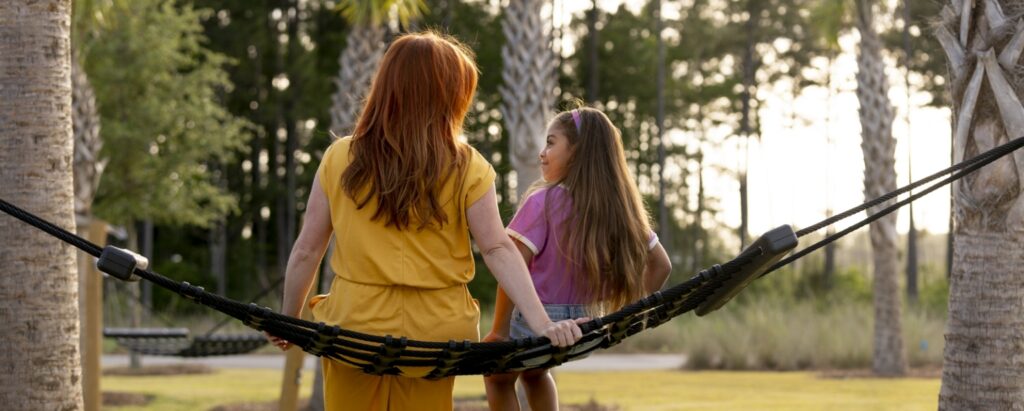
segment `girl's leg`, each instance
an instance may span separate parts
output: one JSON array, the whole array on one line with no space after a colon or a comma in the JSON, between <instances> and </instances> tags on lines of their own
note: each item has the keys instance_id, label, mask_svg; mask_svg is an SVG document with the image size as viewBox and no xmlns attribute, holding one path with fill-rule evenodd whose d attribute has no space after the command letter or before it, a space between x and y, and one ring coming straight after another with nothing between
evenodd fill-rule
<instances>
[{"instance_id":1,"label":"girl's leg","mask_svg":"<svg viewBox=\"0 0 1024 411\"><path fill-rule=\"evenodd\" d=\"M519 411L520 407L515 391L515 382L520 373L502 373L484 376L486 393L489 406L491 411Z\"/></svg>"},{"instance_id":2,"label":"girl's leg","mask_svg":"<svg viewBox=\"0 0 1024 411\"><path fill-rule=\"evenodd\" d=\"M533 369L522 372L522 382L525 389L531 410L538 411L558 410L558 398L557 389L553 378L547 369Z\"/></svg>"}]
</instances>

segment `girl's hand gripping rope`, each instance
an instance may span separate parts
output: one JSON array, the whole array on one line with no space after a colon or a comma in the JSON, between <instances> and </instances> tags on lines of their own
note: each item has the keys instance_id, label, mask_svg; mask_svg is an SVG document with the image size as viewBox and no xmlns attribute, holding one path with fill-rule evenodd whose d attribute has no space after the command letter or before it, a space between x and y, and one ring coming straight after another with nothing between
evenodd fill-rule
<instances>
[{"instance_id":1,"label":"girl's hand gripping rope","mask_svg":"<svg viewBox=\"0 0 1024 411\"><path fill-rule=\"evenodd\" d=\"M579 325L588 322L590 318L580 318L572 320L566 320L555 322L549 322L541 334L549 339L552 345L558 347L570 346L576 343L583 335Z\"/></svg>"}]
</instances>

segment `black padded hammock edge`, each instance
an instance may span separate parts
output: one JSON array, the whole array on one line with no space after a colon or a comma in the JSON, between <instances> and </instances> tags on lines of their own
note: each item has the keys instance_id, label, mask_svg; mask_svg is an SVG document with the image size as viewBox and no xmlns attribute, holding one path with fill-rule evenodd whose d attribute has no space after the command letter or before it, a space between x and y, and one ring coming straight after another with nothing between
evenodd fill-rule
<instances>
[{"instance_id":1,"label":"black padded hammock edge","mask_svg":"<svg viewBox=\"0 0 1024 411\"><path fill-rule=\"evenodd\" d=\"M553 347L547 338L527 338L501 342L482 342L460 341L436 342L411 340L404 337L378 336L282 315L255 304L245 304L216 295L185 282L178 282L151 271L140 269L127 262L125 267L109 270L109 262L124 263L134 257L115 247L100 247L55 225L0 199L0 210L100 259L98 265L107 260L107 273L125 280L137 276L198 303L224 313L257 330L268 332L284 339L312 354L342 361L374 375L413 375L399 367L425 367L426 371L418 370L414 375L432 379L456 375L483 374L551 367L586 356L594 350L613 346L632 335L657 326L690 311L705 315L721 307L751 282L891 212L1024 146L1023 136L896 190L794 233L790 226L781 226L763 235L731 261L705 269L686 281L630 304L615 312L579 325L585 336L571 347ZM797 239L857 213L880 205L951 172L949 177L905 199L877 211L855 225L830 236L786 258L782 258L796 247Z\"/></svg>"},{"instance_id":2,"label":"black padded hammock edge","mask_svg":"<svg viewBox=\"0 0 1024 411\"><path fill-rule=\"evenodd\" d=\"M104 337L112 338L122 347L136 353L148 355L183 357L189 358L215 356L237 355L248 353L265 346L268 342L261 333L247 333L207 334L190 337L190 331L186 328L104 328L103 333Z\"/></svg>"}]
</instances>

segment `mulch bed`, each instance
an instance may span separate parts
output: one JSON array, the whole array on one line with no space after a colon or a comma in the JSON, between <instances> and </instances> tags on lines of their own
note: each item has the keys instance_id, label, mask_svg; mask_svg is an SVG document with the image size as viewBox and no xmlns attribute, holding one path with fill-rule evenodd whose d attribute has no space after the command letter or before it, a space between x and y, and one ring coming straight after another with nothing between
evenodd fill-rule
<instances>
[{"instance_id":1,"label":"mulch bed","mask_svg":"<svg viewBox=\"0 0 1024 411\"><path fill-rule=\"evenodd\" d=\"M143 406L147 405L151 401L153 400L153 396L139 393L117 392L106 392L102 392L102 405L105 407Z\"/></svg>"}]
</instances>

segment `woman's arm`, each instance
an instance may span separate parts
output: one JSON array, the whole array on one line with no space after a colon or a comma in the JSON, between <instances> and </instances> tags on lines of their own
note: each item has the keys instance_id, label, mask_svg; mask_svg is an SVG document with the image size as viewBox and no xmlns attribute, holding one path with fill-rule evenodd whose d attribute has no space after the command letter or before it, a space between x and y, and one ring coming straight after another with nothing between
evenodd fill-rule
<instances>
[{"instance_id":1,"label":"woman's arm","mask_svg":"<svg viewBox=\"0 0 1024 411\"><path fill-rule=\"evenodd\" d=\"M282 314L294 317L298 317L301 313L306 297L310 291L319 265L324 255L333 231L328 201L317 176L312 183L301 230L292 248L286 268L283 301L281 308ZM285 341L268 335L272 343L282 349L288 349L289 343Z\"/></svg>"},{"instance_id":2,"label":"woman's arm","mask_svg":"<svg viewBox=\"0 0 1024 411\"><path fill-rule=\"evenodd\" d=\"M507 339L509 337L510 329L511 314L515 305L504 291L500 285L497 288L493 323L491 331L485 340L493 340L498 341ZM533 259L533 251L517 240L513 239L512 240L523 257L524 262L528 264Z\"/></svg>"},{"instance_id":3,"label":"woman's arm","mask_svg":"<svg viewBox=\"0 0 1024 411\"><path fill-rule=\"evenodd\" d=\"M536 293L522 257L511 240L505 232L498 211L494 186L485 194L468 208L467 213L471 233L484 258L486 264L508 296L519 308L531 328L536 334L548 337L554 346L566 346L574 343L583 335L575 321L569 320L553 323L547 315Z\"/></svg>"},{"instance_id":4,"label":"woman's arm","mask_svg":"<svg viewBox=\"0 0 1024 411\"><path fill-rule=\"evenodd\" d=\"M653 249L649 251L644 272L644 283L646 294L651 294L661 289L666 282L672 269L672 265L666 251L659 241Z\"/></svg>"}]
</instances>

